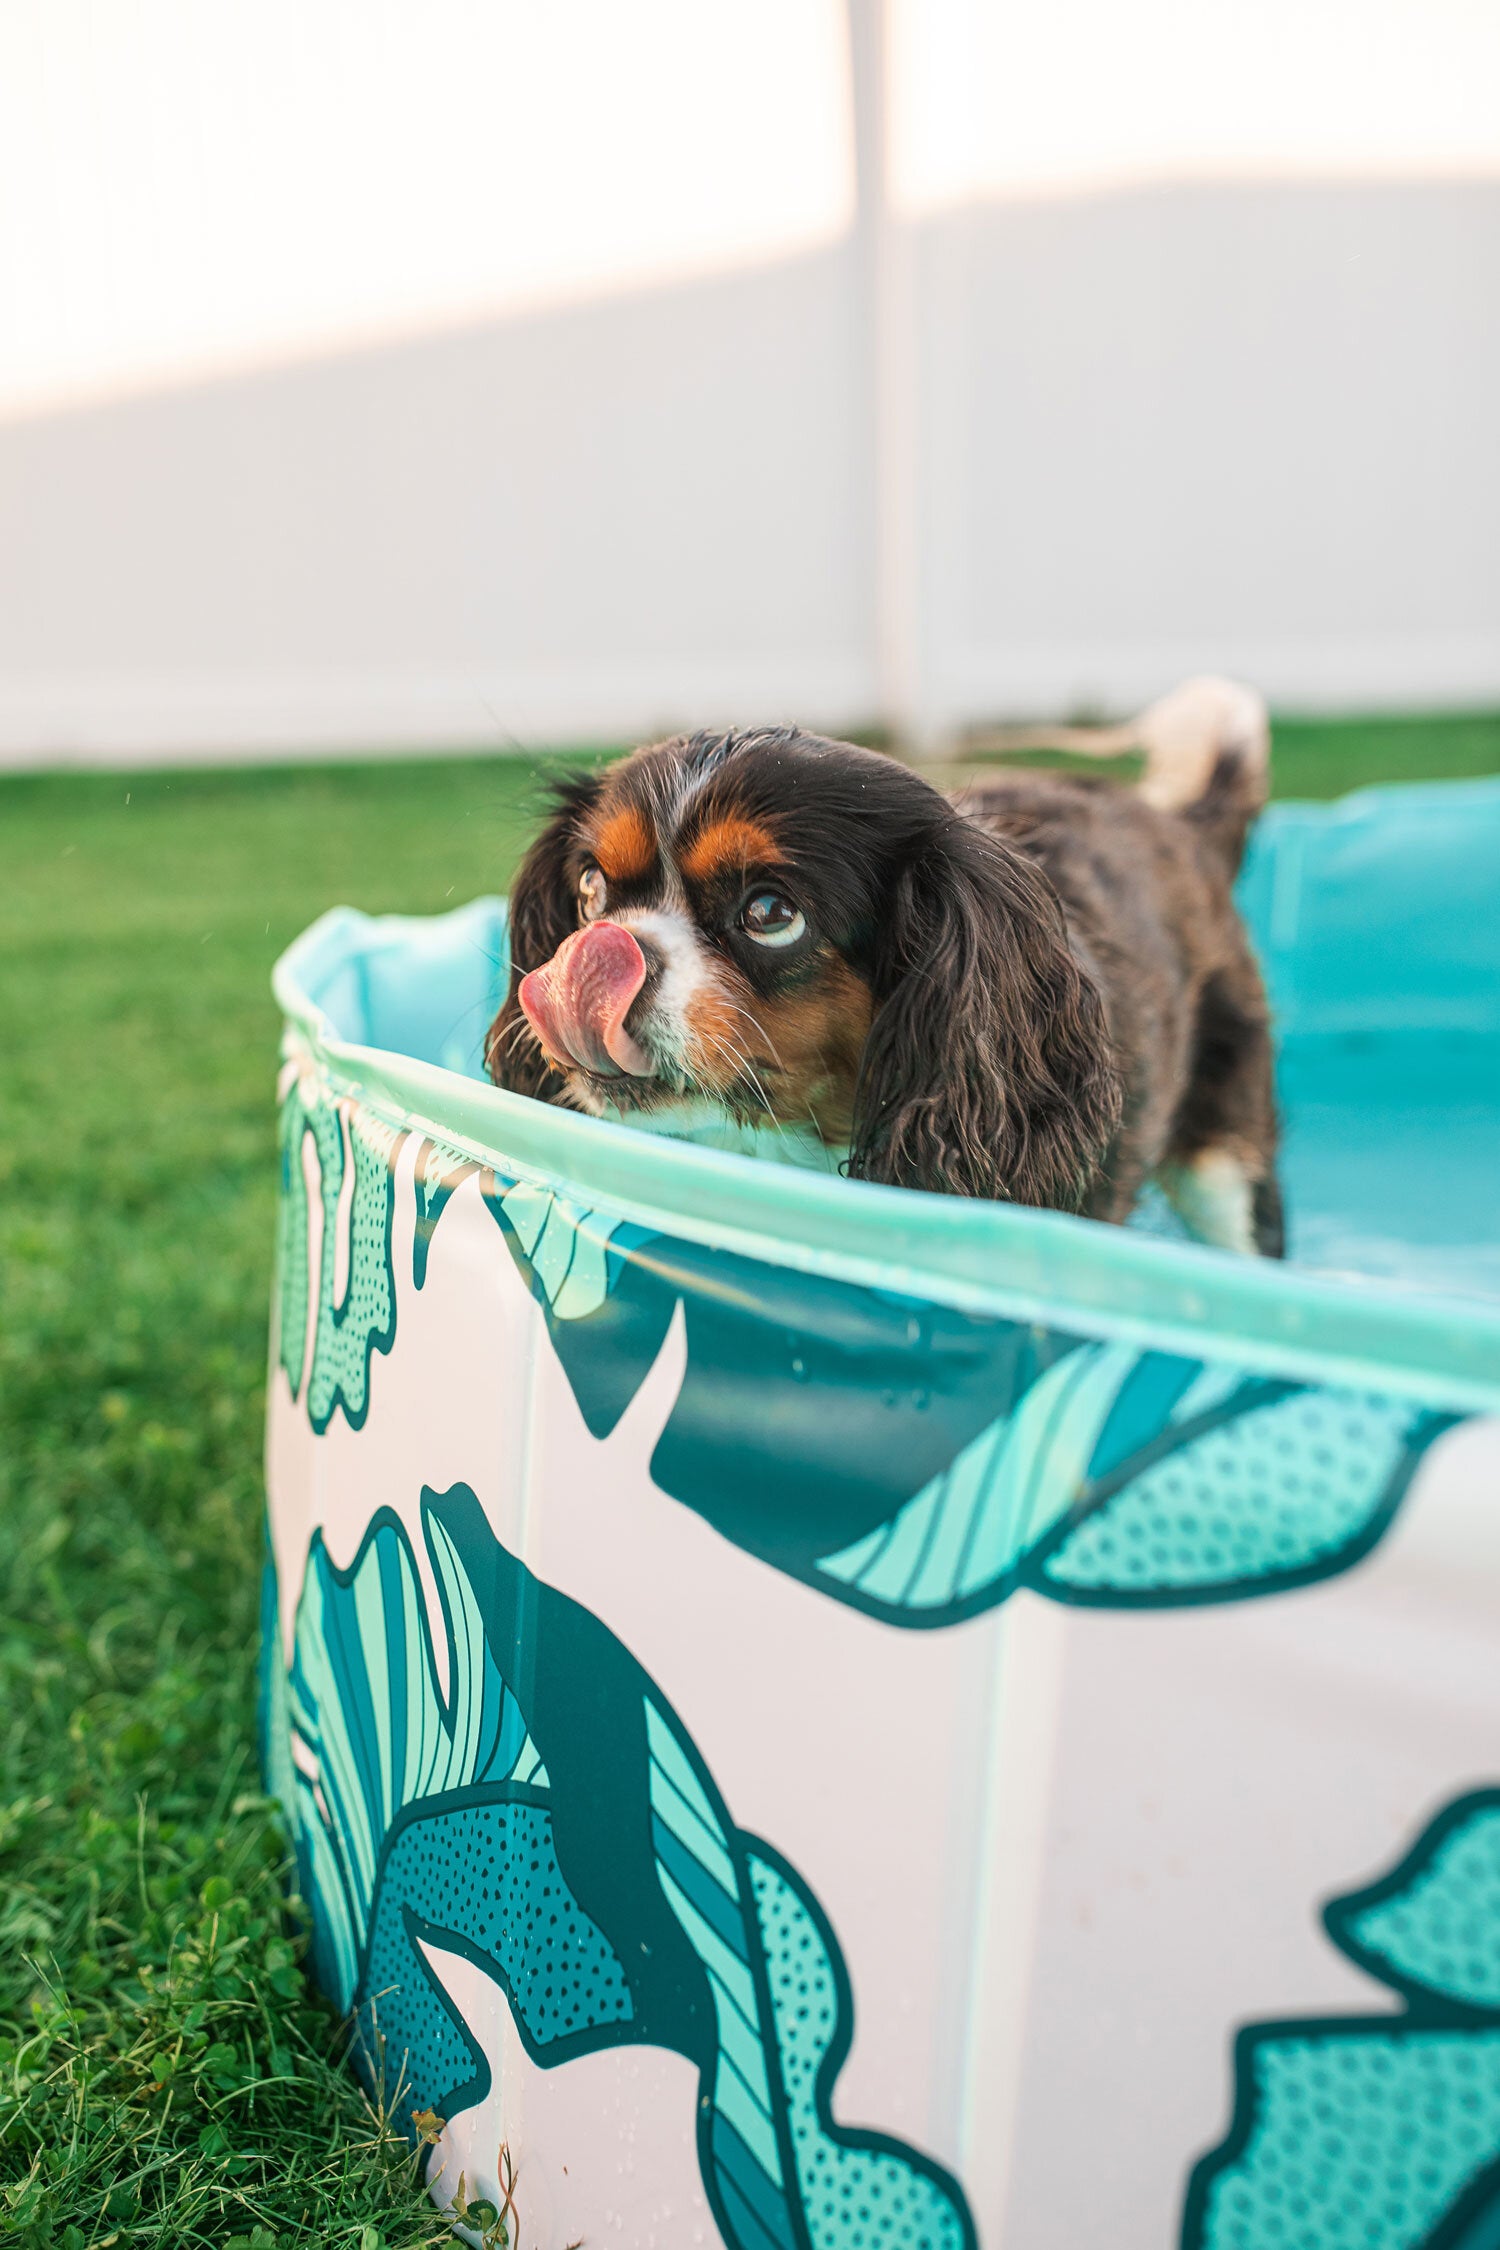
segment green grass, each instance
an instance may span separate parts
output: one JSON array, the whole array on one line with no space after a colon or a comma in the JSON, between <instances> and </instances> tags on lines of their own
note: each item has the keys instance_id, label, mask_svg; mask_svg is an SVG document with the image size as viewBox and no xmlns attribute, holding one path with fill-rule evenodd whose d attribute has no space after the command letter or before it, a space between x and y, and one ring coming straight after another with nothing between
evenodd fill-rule
<instances>
[{"instance_id":1,"label":"green grass","mask_svg":"<svg viewBox=\"0 0 1500 2250\"><path fill-rule=\"evenodd\" d=\"M1474 778L1500 774L1500 712L1437 716L1398 716L1341 721L1278 719L1273 729L1272 794L1283 799L1329 799L1360 787L1413 780ZM1058 754L1017 753L976 762L1067 767L1081 762ZM1125 776L1138 769L1139 760L1121 759L1113 770ZM1100 771L1085 762L1085 770Z\"/></svg>"},{"instance_id":2,"label":"green grass","mask_svg":"<svg viewBox=\"0 0 1500 2250\"><path fill-rule=\"evenodd\" d=\"M523 762L443 762L276 771L0 779L0 1568L7 1591L0 1628L0 2233L22 2245L173 2250L227 2242L402 2247L442 2239L405 2149L340 2067L340 2035L303 1983L301 1923L285 1902L282 1843L259 1789L253 1741L253 1668L261 1537L260 1451L275 1163L272 1090L278 1029L266 982L276 953L329 903L427 912L504 884L538 805L537 768ZM1366 780L1500 771L1500 718L1279 727L1276 776L1284 794L1328 795Z\"/></svg>"},{"instance_id":3,"label":"green grass","mask_svg":"<svg viewBox=\"0 0 1500 2250\"><path fill-rule=\"evenodd\" d=\"M20 2244L184 2246L242 2240L392 2246L444 2239L404 2147L372 2117L340 2061L339 2036L303 1985L300 1930L283 1905L282 1845L258 1786L253 1727L266 1316L275 1170L272 1093L278 1027L266 983L276 953L330 901L428 911L504 883L534 807L536 772L523 764L450 763L310 772L16 779L0 783L0 1611L0 2233Z\"/></svg>"},{"instance_id":4,"label":"green grass","mask_svg":"<svg viewBox=\"0 0 1500 2250\"><path fill-rule=\"evenodd\" d=\"M1334 723L1280 718L1275 724L1273 742L1273 793L1281 798L1327 799L1360 787L1414 780L1477 778L1500 774L1500 713L1478 713L1440 717L1399 716Z\"/></svg>"}]
</instances>

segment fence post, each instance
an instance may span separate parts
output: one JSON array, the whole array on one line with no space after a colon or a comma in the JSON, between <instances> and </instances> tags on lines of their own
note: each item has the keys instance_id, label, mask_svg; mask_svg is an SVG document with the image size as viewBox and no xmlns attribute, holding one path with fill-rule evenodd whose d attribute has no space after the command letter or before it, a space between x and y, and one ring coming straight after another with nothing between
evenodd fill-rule
<instances>
[{"instance_id":1,"label":"fence post","mask_svg":"<svg viewBox=\"0 0 1500 2250\"><path fill-rule=\"evenodd\" d=\"M856 191L855 231L870 452L872 551L870 574L874 668L879 718L908 753L931 754L938 737L927 657L924 610L923 513L920 502L920 380L914 239L911 222L894 207L891 192L892 77L893 61L892 0L847 0Z\"/></svg>"}]
</instances>

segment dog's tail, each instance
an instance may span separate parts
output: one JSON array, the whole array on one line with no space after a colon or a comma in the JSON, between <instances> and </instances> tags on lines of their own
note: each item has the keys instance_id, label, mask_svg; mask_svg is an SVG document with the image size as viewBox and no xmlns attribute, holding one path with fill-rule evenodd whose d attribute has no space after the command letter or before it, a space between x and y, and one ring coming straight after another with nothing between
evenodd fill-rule
<instances>
[{"instance_id":1,"label":"dog's tail","mask_svg":"<svg viewBox=\"0 0 1500 2250\"><path fill-rule=\"evenodd\" d=\"M1250 828L1265 803L1269 788L1270 730L1265 702L1253 688L1224 678L1204 676L1183 683L1132 719L1118 726L1009 728L984 736L984 747L1011 750L1056 749L1099 758L1143 751L1146 763L1137 791L1147 802L1190 819L1233 872L1238 868Z\"/></svg>"}]
</instances>

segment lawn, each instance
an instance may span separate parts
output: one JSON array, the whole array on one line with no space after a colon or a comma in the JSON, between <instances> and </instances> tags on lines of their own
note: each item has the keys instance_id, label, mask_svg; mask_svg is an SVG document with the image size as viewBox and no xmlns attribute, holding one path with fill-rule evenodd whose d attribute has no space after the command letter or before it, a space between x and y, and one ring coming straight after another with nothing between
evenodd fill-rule
<instances>
[{"instance_id":1,"label":"lawn","mask_svg":"<svg viewBox=\"0 0 1500 2250\"><path fill-rule=\"evenodd\" d=\"M0 2235L26 2245L364 2244L444 2240L405 2155L337 2066L338 2039L303 1987L298 1929L282 1909L282 1848L258 1786L253 1729L265 1331L275 1167L270 1097L278 1027L266 981L277 952L329 901L430 911L504 882L537 797L535 768L511 761L226 774L16 779L0 782L0 1562L7 1588L0 1643Z\"/></svg>"},{"instance_id":2,"label":"lawn","mask_svg":"<svg viewBox=\"0 0 1500 2250\"><path fill-rule=\"evenodd\" d=\"M228 2243L405 2246L442 2239L404 2146L340 2067L339 2031L307 1992L274 1813L260 1795L254 1748L254 1649L261 1550L260 1450L275 1162L272 1093L277 1027L267 980L276 953L329 903L429 912L504 884L540 801L538 766L507 759L228 772L0 779L0 1533L8 1597L0 1623L0 2230L22 2245L167 2250ZM1500 717L1278 727L1276 773L1282 794L1329 795L1364 781L1500 772Z\"/></svg>"}]
</instances>

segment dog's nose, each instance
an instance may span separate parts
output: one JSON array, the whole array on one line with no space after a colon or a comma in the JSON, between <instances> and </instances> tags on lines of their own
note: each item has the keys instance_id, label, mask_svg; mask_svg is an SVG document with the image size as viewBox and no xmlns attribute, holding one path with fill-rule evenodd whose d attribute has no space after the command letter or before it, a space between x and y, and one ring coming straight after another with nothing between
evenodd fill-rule
<instances>
[{"instance_id":1,"label":"dog's nose","mask_svg":"<svg viewBox=\"0 0 1500 2250\"><path fill-rule=\"evenodd\" d=\"M563 1066L576 1065L603 1076L653 1076L653 1061L625 1026L625 1018L647 978L647 962L635 935L618 923L601 919L568 936L549 962L523 977L517 994L523 1011L548 1053Z\"/></svg>"}]
</instances>

